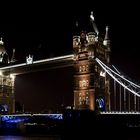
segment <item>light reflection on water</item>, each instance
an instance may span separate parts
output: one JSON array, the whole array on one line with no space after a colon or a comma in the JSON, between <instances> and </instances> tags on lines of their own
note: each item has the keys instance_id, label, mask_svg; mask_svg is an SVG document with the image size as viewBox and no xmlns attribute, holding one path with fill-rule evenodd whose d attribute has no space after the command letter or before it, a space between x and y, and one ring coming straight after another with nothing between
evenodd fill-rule
<instances>
[{"instance_id":1,"label":"light reflection on water","mask_svg":"<svg viewBox=\"0 0 140 140\"><path fill-rule=\"evenodd\" d=\"M50 138L49 136L49 138L44 136L40 137L36 136L38 137L30 137L16 136L0 136L0 140L62 140L59 138Z\"/></svg>"}]
</instances>

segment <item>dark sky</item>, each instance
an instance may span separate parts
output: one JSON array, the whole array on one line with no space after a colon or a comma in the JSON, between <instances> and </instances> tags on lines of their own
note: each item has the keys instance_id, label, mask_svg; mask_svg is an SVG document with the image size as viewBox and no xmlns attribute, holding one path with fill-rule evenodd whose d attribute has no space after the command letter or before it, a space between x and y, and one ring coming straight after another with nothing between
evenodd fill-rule
<instances>
[{"instance_id":1,"label":"dark sky","mask_svg":"<svg viewBox=\"0 0 140 140\"><path fill-rule=\"evenodd\" d=\"M112 63L125 74L136 81L140 83L140 68L139 43L140 34L139 36L140 29L139 27L140 23L139 19L140 15L140 10L137 5L139 4L137 3L128 2L124 3L120 2L97 1L91 0L93 1L73 2L75 1L67 2L59 2L61 1L56 2L52 1L52 3L38 1L34 2L28 2L12 3L14 2L9 3L1 4L0 17L0 36L2 36L5 43L5 46L10 56L11 54L12 48L16 48L16 57L19 61L24 60L29 53L34 55L34 59L40 59L44 58L72 53L72 36L76 34L77 31L85 30L88 32L93 30L89 18L90 12L93 11L94 13L96 23L98 28L101 35L105 33L105 26L108 25L110 29L110 35L112 46L111 63ZM52 107L51 103L53 96L56 98L62 95L59 103L56 103L56 99L52 102L58 104L69 102L73 99L67 95L71 99L66 102L65 94L72 94L72 86L71 82L67 82L72 80L72 69L62 70L53 70L54 73L46 71L46 72L35 73L28 75L22 75L17 77L16 84L16 98L22 102L29 111L32 110L36 111L32 107L36 108L36 110L44 109L43 104L51 108ZM77 20L79 24L78 30L75 26ZM61 86L57 93L54 89ZM61 77L64 71L65 78ZM41 97L39 101L35 99L38 99L41 94L42 99ZM50 84L54 81L54 85ZM42 80L43 82L42 87L41 84ZM67 90L63 90L66 88L67 86ZM46 86L44 89L44 84ZM51 93L51 88L53 90ZM50 83L47 81L51 81Z\"/></svg>"}]
</instances>

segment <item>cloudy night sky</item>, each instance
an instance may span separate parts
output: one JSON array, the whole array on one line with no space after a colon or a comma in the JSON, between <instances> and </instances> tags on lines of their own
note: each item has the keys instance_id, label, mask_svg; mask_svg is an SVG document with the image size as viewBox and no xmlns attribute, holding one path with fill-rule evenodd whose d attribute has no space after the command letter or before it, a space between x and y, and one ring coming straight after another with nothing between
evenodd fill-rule
<instances>
[{"instance_id":1,"label":"cloudy night sky","mask_svg":"<svg viewBox=\"0 0 140 140\"><path fill-rule=\"evenodd\" d=\"M128 2L123 4L118 1L118 3L113 2L111 3L106 1L102 3L101 1L97 2L93 0L92 1L76 2L52 2L52 3L36 1L31 3L27 2L13 3L9 3L1 4L0 15L0 35L3 39L7 51L10 56L12 52L12 48L16 48L16 59L20 62L25 61L25 57L29 54L34 55L34 60L41 59L55 56L59 56L72 53L72 36L83 30L89 32L93 31L90 21L89 17L91 11L93 11L95 19L96 24L98 28L100 35L104 35L105 31L105 26L108 25L111 32L109 32L112 46L111 63L115 65L118 69L131 78L139 83L140 83L140 57L139 52L140 44L139 40L140 36L140 29L139 27L140 23L139 19L140 15L140 9L137 8L137 3L130 3ZM15 92L16 100L25 106L25 111L42 111L59 108L62 104L69 105L73 102L73 87L72 83L73 77L73 68L66 68L64 69L56 69L56 70L40 72L17 76L15 86ZM78 27L76 27L76 22L78 22Z\"/></svg>"}]
</instances>

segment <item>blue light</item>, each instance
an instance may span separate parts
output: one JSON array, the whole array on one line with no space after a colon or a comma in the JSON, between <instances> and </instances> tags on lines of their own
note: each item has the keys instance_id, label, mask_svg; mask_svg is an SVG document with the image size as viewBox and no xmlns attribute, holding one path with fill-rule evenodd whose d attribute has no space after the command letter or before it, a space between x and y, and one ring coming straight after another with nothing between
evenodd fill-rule
<instances>
[{"instance_id":1,"label":"blue light","mask_svg":"<svg viewBox=\"0 0 140 140\"><path fill-rule=\"evenodd\" d=\"M97 104L98 102L98 107L101 109L103 109L105 104L104 101L104 99L103 98L99 98L97 99L96 100Z\"/></svg>"},{"instance_id":2,"label":"blue light","mask_svg":"<svg viewBox=\"0 0 140 140\"><path fill-rule=\"evenodd\" d=\"M62 114L57 114L53 115L53 114L49 116L50 118L55 119L63 119L63 118Z\"/></svg>"},{"instance_id":3,"label":"blue light","mask_svg":"<svg viewBox=\"0 0 140 140\"><path fill-rule=\"evenodd\" d=\"M51 119L59 119L59 120L63 119L63 114L33 114L33 116L44 116Z\"/></svg>"},{"instance_id":4,"label":"blue light","mask_svg":"<svg viewBox=\"0 0 140 140\"><path fill-rule=\"evenodd\" d=\"M48 119L57 120L62 120L63 118L63 114L16 114L14 115L1 115L1 125L0 127L3 128L11 128L9 129L13 128L17 128L18 126L18 124L23 123L23 124L26 123L33 123L32 120L33 122L35 118L36 121L36 116L38 119L38 117L42 119L43 122L45 117L47 121L47 117ZM72 116L72 115L73 114L69 115Z\"/></svg>"},{"instance_id":5,"label":"blue light","mask_svg":"<svg viewBox=\"0 0 140 140\"><path fill-rule=\"evenodd\" d=\"M72 114L71 113L68 114L70 118L71 116L72 118Z\"/></svg>"},{"instance_id":6,"label":"blue light","mask_svg":"<svg viewBox=\"0 0 140 140\"><path fill-rule=\"evenodd\" d=\"M77 116L80 117L80 112L79 113L78 111Z\"/></svg>"},{"instance_id":7,"label":"blue light","mask_svg":"<svg viewBox=\"0 0 140 140\"><path fill-rule=\"evenodd\" d=\"M0 113L3 114L7 114L8 110L8 105L4 104L0 104Z\"/></svg>"},{"instance_id":8,"label":"blue light","mask_svg":"<svg viewBox=\"0 0 140 140\"><path fill-rule=\"evenodd\" d=\"M25 122L23 121L28 120L28 118L19 116L12 116L8 115L4 115L0 118L2 118L2 122L7 123L12 123Z\"/></svg>"}]
</instances>

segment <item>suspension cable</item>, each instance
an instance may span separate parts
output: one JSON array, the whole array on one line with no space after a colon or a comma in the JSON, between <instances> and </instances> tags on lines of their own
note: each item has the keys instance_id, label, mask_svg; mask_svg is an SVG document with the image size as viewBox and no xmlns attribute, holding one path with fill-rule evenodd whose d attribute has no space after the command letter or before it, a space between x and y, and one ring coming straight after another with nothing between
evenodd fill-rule
<instances>
[{"instance_id":1,"label":"suspension cable","mask_svg":"<svg viewBox=\"0 0 140 140\"><path fill-rule=\"evenodd\" d=\"M112 73L113 73L121 78L130 83L136 87L140 88L140 86L139 86L134 83L119 75L118 73L114 72L112 69L109 68L108 66L105 65L103 62L101 62L98 58L95 59L100 66L104 69L115 81L118 82L119 84L122 85L123 87L132 93L137 96L140 97L140 95L136 92L135 91L127 87L125 84L118 80ZM109 70L111 70L109 71ZM112 71L110 72L110 71ZM111 73L111 72L113 72Z\"/></svg>"},{"instance_id":2,"label":"suspension cable","mask_svg":"<svg viewBox=\"0 0 140 140\"><path fill-rule=\"evenodd\" d=\"M139 88L140 88L140 86L136 84L122 76L117 73L104 64L104 63L97 58L95 60L99 63L100 62L104 67L108 69L113 73L126 81Z\"/></svg>"}]
</instances>

